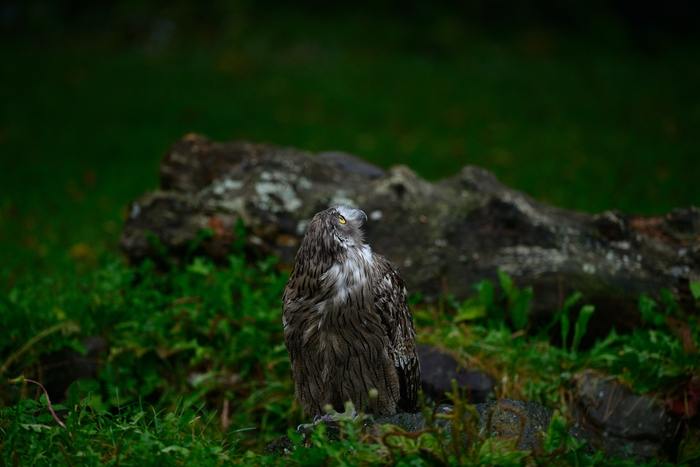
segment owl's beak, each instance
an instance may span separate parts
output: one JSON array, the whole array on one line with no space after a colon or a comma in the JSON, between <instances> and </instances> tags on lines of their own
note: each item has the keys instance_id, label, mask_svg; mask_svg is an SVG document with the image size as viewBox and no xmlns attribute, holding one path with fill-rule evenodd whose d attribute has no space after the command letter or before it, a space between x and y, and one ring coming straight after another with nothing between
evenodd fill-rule
<instances>
[{"instance_id":1,"label":"owl's beak","mask_svg":"<svg viewBox=\"0 0 700 467\"><path fill-rule=\"evenodd\" d=\"M357 209L359 210L357 210L361 218L363 218L363 223L367 221L368 219L368 218L365 212L361 210Z\"/></svg>"}]
</instances>

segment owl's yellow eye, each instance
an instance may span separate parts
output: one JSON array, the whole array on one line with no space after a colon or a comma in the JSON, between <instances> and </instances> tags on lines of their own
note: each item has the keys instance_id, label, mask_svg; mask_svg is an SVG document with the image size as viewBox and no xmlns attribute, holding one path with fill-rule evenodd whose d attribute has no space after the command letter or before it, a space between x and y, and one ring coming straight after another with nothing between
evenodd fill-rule
<instances>
[{"instance_id":1,"label":"owl's yellow eye","mask_svg":"<svg viewBox=\"0 0 700 467\"><path fill-rule=\"evenodd\" d=\"M339 214L338 219L341 224L345 224L346 223L346 219L341 215L340 216Z\"/></svg>"}]
</instances>

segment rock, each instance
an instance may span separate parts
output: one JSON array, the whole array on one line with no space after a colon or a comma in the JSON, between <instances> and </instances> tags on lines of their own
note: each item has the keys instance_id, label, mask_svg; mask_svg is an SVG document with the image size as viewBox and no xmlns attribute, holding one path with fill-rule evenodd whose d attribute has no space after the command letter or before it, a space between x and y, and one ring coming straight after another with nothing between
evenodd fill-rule
<instances>
[{"instance_id":1,"label":"rock","mask_svg":"<svg viewBox=\"0 0 700 467\"><path fill-rule=\"evenodd\" d=\"M474 441L468 436L504 437L518 439L517 450L537 450L541 448L540 440L546 434L552 415L545 407L535 402L503 399L499 402L491 401L471 406L479 416L478 424L473 433L466 435L465 441L468 446ZM381 416L366 419L363 423L363 429L372 430L374 425L380 425L389 424L394 425L408 432L415 433L427 427L423 413L405 413L389 416ZM295 448L287 436L282 436L265 448L266 453L286 454ZM340 435L340 428L336 423L326 424L329 439L337 439ZM448 436L451 431L450 421L442 418L435 418L435 425L444 428ZM449 414L453 409L452 405L442 404L435 408L434 414ZM314 427L300 427L298 432L308 439ZM580 440L579 435L575 431L571 433L575 439ZM466 419L470 418L471 414L467 412Z\"/></svg>"},{"instance_id":2,"label":"rock","mask_svg":"<svg viewBox=\"0 0 700 467\"><path fill-rule=\"evenodd\" d=\"M246 248L260 255L276 254L283 266L292 264L307 224L315 213L337 203L363 208L370 218L365 227L368 244L400 267L410 293L420 293L429 301L449 292L459 300L473 295L472 284L485 278L497 282L499 268L514 278L518 287L534 285L533 317L545 319L575 290L584 294L577 306L589 303L597 307L584 341L605 335L613 326L622 331L640 323L636 300L642 292L654 297L663 286L671 291L683 306L693 306L688 281L700 282L700 211L695 207L680 208L665 216L647 217L610 211L594 215L552 207L500 184L489 171L467 165L458 175L431 184L401 164L385 171L355 156L334 152L317 156L294 149L242 142L218 143L192 133L171 146L162 159L159 190L133 201L119 244L133 263L148 258L178 264L196 245L198 254L205 254L224 262L235 239L234 227L239 219L246 225ZM200 235L204 228L212 233L207 238Z\"/></svg>"},{"instance_id":3,"label":"rock","mask_svg":"<svg viewBox=\"0 0 700 467\"><path fill-rule=\"evenodd\" d=\"M287 456L294 450L297 449L295 445L287 435L284 435L277 438L272 442L265 447L264 450L267 454L271 454Z\"/></svg>"},{"instance_id":4,"label":"rock","mask_svg":"<svg viewBox=\"0 0 700 467\"><path fill-rule=\"evenodd\" d=\"M474 406L480 416L479 433L489 434L486 429L491 428L490 434L496 433L505 437L520 438L516 446L520 450L537 450L541 448L540 440L548 429L552 414L542 405L536 402L503 399L499 401L490 401ZM489 427L489 415L491 411L491 418Z\"/></svg>"},{"instance_id":5,"label":"rock","mask_svg":"<svg viewBox=\"0 0 700 467\"><path fill-rule=\"evenodd\" d=\"M91 336L81 340L87 352L82 354L70 348L65 348L41 357L40 361L41 369L35 378L41 381L48 393L50 400L54 403L59 403L66 399L68 389L73 382L82 379L97 379L105 355L108 351L108 344L100 337Z\"/></svg>"},{"instance_id":6,"label":"rock","mask_svg":"<svg viewBox=\"0 0 700 467\"><path fill-rule=\"evenodd\" d=\"M611 455L618 454L625 457L632 456L657 457L662 451L671 452L679 422L677 417L666 412L665 405L652 397L636 394L616 379L591 370L585 370L573 376L575 402L571 412L578 418L577 426L581 429L583 436L593 444L599 444L606 448Z\"/></svg>"},{"instance_id":7,"label":"rock","mask_svg":"<svg viewBox=\"0 0 700 467\"><path fill-rule=\"evenodd\" d=\"M457 387L464 390L472 403L484 402L496 385L496 378L489 374L478 371L466 371L452 355L433 346L418 344L416 347L421 367L422 388L425 394L437 402L442 402L446 392L452 392L452 379L456 381Z\"/></svg>"}]
</instances>

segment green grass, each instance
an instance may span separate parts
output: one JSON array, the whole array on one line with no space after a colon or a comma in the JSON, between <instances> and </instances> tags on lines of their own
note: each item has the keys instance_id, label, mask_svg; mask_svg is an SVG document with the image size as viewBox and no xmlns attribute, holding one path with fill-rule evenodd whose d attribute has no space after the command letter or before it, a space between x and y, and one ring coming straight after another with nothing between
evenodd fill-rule
<instances>
[{"instance_id":1,"label":"green grass","mask_svg":"<svg viewBox=\"0 0 700 467\"><path fill-rule=\"evenodd\" d=\"M152 407L141 405L127 406L115 415L94 412L86 400L75 399L67 416L65 427L60 427L47 412L37 417L36 412L47 409L46 400L22 399L16 406L3 409L0 416L5 421L10 420L3 444L3 457L5 462L24 465L102 465L106 461L108 465L193 465L214 466L230 460L229 451L220 437L212 436L211 429L207 430L210 421L206 415L194 410L182 410L166 413L156 413ZM57 410L66 410L65 406L55 406ZM51 439L50 444L45 442L46 438Z\"/></svg>"},{"instance_id":2,"label":"green grass","mask_svg":"<svg viewBox=\"0 0 700 467\"><path fill-rule=\"evenodd\" d=\"M74 462L95 459L129 465L149 456L155 462L181 466L196 461L214 464L228 460L238 463L275 464L284 460L261 453L263 446L305 420L300 405L295 401L287 354L282 341L280 294L287 277L275 271L273 258L246 266L241 255L231 255L229 267L217 268L200 257L184 268L158 274L148 262L134 269L111 260L78 280L30 282L14 286L0 301L0 326L11 331L0 336L2 379L15 379L15 385L0 385L0 455L7 465L19 458L31 465L49 465L64 457ZM499 378L499 396L537 401L559 414L567 414L572 374L589 367L617 376L640 392L650 392L663 400L683 400L689 396L690 380L698 375L697 350L685 348L688 342L700 342L700 328L695 315L689 315L668 299L662 306L645 296L639 306L648 325L627 335L612 334L585 351L576 345L553 346L545 329L532 328L530 323L516 333L517 316L524 313L517 298L527 294L513 286L510 293L495 297L491 283L481 282L479 297L467 302L414 307L420 342L435 343L455 350L474 367L490 372ZM297 451L291 459L299 465L316 465L319 456L330 456L336 465L365 465L375 462L404 465L413 459L439 459L448 465L478 465L496 461L513 466L532 455L515 450L511 440L480 439L471 452L441 450L440 432L435 428L419 438L397 431L393 435L371 438L380 444L365 444L370 439L349 429L350 444L325 442L320 434L312 439L313 449ZM45 397L30 383L22 384L22 375L34 380L42 378L40 357L62 348L83 349L80 338L97 335L110 345L98 375L70 386L66 403L53 409L64 411L65 429L52 419ZM561 450L559 441L533 456L564 465L572 455L584 465L598 459L586 457L584 447L565 435L565 415L560 415L558 440L569 448ZM683 424L684 447L677 457L688 460L697 449L697 424ZM568 327L582 337L586 332L584 313ZM486 310L475 318L465 319L465 308ZM675 332L679 325L687 326L688 338Z\"/></svg>"}]
</instances>

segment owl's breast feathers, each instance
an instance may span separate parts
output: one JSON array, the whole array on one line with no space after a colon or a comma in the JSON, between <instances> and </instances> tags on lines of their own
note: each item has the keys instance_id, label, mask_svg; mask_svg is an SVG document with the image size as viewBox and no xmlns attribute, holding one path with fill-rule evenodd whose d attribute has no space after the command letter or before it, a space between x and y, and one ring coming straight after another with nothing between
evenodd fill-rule
<instances>
[{"instance_id":1,"label":"owl's breast feathers","mask_svg":"<svg viewBox=\"0 0 700 467\"><path fill-rule=\"evenodd\" d=\"M364 244L362 248L348 251L342 260L330 264L321 272L319 262L311 265L296 264L284 296L285 342L288 348L298 395L307 412L320 414L328 403L341 410L345 401L350 399L357 407L373 413L392 414L399 409L409 411L417 409L420 371L414 345L415 331L408 305L404 280L394 265ZM370 389L377 389L379 394L376 400L367 400Z\"/></svg>"},{"instance_id":2,"label":"owl's breast feathers","mask_svg":"<svg viewBox=\"0 0 700 467\"><path fill-rule=\"evenodd\" d=\"M396 267L384 257L373 252L363 241L361 227L364 212L344 207L335 207L317 214L310 224L298 254L283 296L283 317L285 341L289 354L297 395L308 414L324 413L328 404L341 411L346 401L351 400L358 409L377 414L393 414L399 409L409 411L417 409L420 371L414 345L415 333L404 281ZM370 399L369 394L376 389L378 395Z\"/></svg>"}]
</instances>

